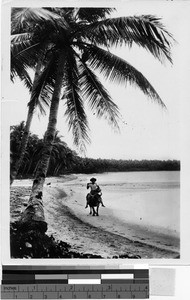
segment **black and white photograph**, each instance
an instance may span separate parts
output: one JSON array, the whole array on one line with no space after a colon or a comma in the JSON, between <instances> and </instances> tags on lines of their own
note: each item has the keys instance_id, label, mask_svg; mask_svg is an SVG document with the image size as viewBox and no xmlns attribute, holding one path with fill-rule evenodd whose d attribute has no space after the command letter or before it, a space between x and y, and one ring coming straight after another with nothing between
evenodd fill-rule
<instances>
[{"instance_id":1,"label":"black and white photograph","mask_svg":"<svg viewBox=\"0 0 190 300\"><path fill-rule=\"evenodd\" d=\"M15 259L164 259L181 259L181 217L180 213L181 205L180 182L181 174L181 109L183 93L183 54L187 46L186 38L183 34L186 22L185 16L179 15L179 7L171 1L136 1L113 6L113 2L97 6L93 5L69 6L60 1L58 6L41 4L28 6L15 5L13 0L10 12L10 33L9 37L10 63L7 67L9 74L9 82L3 88L3 118L7 119L8 129L6 133L8 143L9 169L9 194L10 258Z\"/></svg>"}]
</instances>

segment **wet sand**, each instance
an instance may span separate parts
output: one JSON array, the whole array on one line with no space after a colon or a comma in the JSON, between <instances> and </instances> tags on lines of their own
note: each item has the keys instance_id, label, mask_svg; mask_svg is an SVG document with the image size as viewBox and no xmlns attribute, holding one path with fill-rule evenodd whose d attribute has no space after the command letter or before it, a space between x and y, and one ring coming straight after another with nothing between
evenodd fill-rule
<instances>
[{"instance_id":1,"label":"wet sand","mask_svg":"<svg viewBox=\"0 0 190 300\"><path fill-rule=\"evenodd\" d=\"M46 218L48 225L48 234L53 235L56 239L61 240L70 244L72 250L78 251L82 253L90 253L100 255L104 258L118 257L120 255L138 255L142 258L176 258L179 254L179 239L175 237L155 231L150 228L138 224L130 220L130 223L125 222L114 213L114 208L106 204L106 208L100 207L100 216L92 217L89 213L89 209L85 209L85 197L86 191L84 187L84 179L86 175L68 175L57 178L47 178L44 190L44 206ZM28 196L30 192L31 180L16 180L11 189L11 213L12 221L18 219L21 211L25 208L23 204L27 202Z\"/></svg>"}]
</instances>

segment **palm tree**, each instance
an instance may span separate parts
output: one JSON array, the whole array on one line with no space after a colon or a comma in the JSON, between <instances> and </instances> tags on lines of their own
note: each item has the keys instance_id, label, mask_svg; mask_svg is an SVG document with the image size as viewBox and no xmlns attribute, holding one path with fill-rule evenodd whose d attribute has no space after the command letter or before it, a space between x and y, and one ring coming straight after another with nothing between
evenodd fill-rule
<instances>
[{"instance_id":1,"label":"palm tree","mask_svg":"<svg viewBox=\"0 0 190 300\"><path fill-rule=\"evenodd\" d=\"M52 176L53 175L58 175L62 170L62 173L74 163L76 157L76 153L69 148L66 143L62 141L62 137L59 134L57 130L53 145L50 162L48 170L48 174ZM28 138L28 142L23 160L21 166L20 170L18 173L19 176L23 176L25 177L34 174L39 162L41 158L41 154L43 149L43 139L41 139L35 134L30 133ZM20 153L20 146L23 136L25 128L25 124L24 121L17 125L11 126L10 140L11 164L11 169L14 162L18 157Z\"/></svg>"},{"instance_id":2,"label":"palm tree","mask_svg":"<svg viewBox=\"0 0 190 300\"><path fill-rule=\"evenodd\" d=\"M37 105L41 105L41 102L39 101L35 101L36 97L34 100L33 93L36 81L40 73L41 66L40 61L37 65L33 83L33 88L31 88L31 98L29 103L28 104L28 111L27 115L26 124L24 128L24 133L20 144L19 155L15 161L14 160L14 164L11 169L10 176L10 184L12 184L17 175L18 172L21 166L25 153L28 141L29 134L32 121L34 112Z\"/></svg>"},{"instance_id":3,"label":"palm tree","mask_svg":"<svg viewBox=\"0 0 190 300\"><path fill-rule=\"evenodd\" d=\"M13 83L15 79L18 76L22 82L23 80L25 85L28 88L31 95L28 105L28 110L25 128L19 151L20 154L14 162L11 169L10 176L10 183L12 184L21 166L26 150L30 129L33 117L36 107L38 107L43 116L45 113L45 108L49 106L50 100L49 94L51 93L51 87L46 87L46 91L44 95L43 90L43 81L38 81L39 75L44 73L45 54L47 50L48 41L44 39L40 40L37 36L37 28L44 26L44 23L48 24L51 23L54 27L56 19L57 20L61 18L55 13L42 8L38 9L34 8L13 8L11 15L12 26L11 27L11 79ZM31 68L35 70L34 79L32 84L28 69ZM38 89L36 86L38 82ZM49 93L47 91L49 88Z\"/></svg>"},{"instance_id":4,"label":"palm tree","mask_svg":"<svg viewBox=\"0 0 190 300\"><path fill-rule=\"evenodd\" d=\"M110 50L112 46L117 46L126 45L131 47L134 43L144 48L162 62L165 58L171 62L170 49L172 36L164 27L158 18L149 15L136 17L106 18L106 14L110 14L109 9L105 9L101 15L102 8L98 10L91 8L81 8L77 9L69 8L63 12L64 26L61 24L57 24L56 28L52 26L49 35L49 40L47 60L45 69L47 70L51 68L54 85L53 95L52 95L48 125L44 140L44 147L42 153L42 157L33 183L32 192L30 197L28 206L21 219L21 224L30 228L37 228L43 232L47 229L47 224L45 221L43 209L43 187L47 171L56 131L57 115L61 97L64 101L66 106L66 119L74 137L74 143L78 146L80 150L84 150L85 144L90 141L88 133L88 123L86 114L84 108L84 99L87 100L90 108L99 118L104 117L114 128L118 128L119 111L117 106L112 100L108 92L101 83L94 72L97 70L112 82L126 83L128 82L142 90L142 92L164 108L165 106L158 94L143 74L126 61L113 54ZM48 83L48 79L44 79L44 88ZM40 75L38 79L40 81L44 75ZM61 14L58 7L55 11ZM37 29L39 35L40 28Z\"/></svg>"},{"instance_id":5,"label":"palm tree","mask_svg":"<svg viewBox=\"0 0 190 300\"><path fill-rule=\"evenodd\" d=\"M11 130L10 135L10 156L11 168L12 170L12 166L15 160L17 160L19 155L19 149L22 136L24 131L24 127L25 127L23 120L19 125L11 126L10 129Z\"/></svg>"}]
</instances>

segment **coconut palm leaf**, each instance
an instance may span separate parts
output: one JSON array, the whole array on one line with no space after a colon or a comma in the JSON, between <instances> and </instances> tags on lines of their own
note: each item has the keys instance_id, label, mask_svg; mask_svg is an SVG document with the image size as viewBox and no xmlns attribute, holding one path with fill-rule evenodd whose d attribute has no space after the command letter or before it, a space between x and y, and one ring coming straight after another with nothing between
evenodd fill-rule
<instances>
[{"instance_id":1,"label":"coconut palm leaf","mask_svg":"<svg viewBox=\"0 0 190 300\"><path fill-rule=\"evenodd\" d=\"M102 117L108 120L108 123L116 129L118 130L119 128L118 123L119 115L119 111L117 106L112 100L108 92L98 79L96 75L90 70L84 61L81 60L80 67L79 65L80 75L80 83L83 95L88 100L90 108L97 117L100 118Z\"/></svg>"},{"instance_id":2,"label":"coconut palm leaf","mask_svg":"<svg viewBox=\"0 0 190 300\"><path fill-rule=\"evenodd\" d=\"M27 71L27 73L30 68L35 68L37 59L38 57L38 60L42 53L39 49L39 51L33 51L31 48L31 51L27 51L16 54L15 48L13 47L11 47L11 78L12 82L14 80L16 76L18 76L22 79L20 76L21 75L21 71L23 68L23 71ZM27 78L29 76L28 74Z\"/></svg>"},{"instance_id":3,"label":"coconut palm leaf","mask_svg":"<svg viewBox=\"0 0 190 300\"><path fill-rule=\"evenodd\" d=\"M37 106L42 114L45 114L46 110L44 110L48 107L49 107L53 91L54 85L54 79L56 71L57 63L56 56L55 54L51 56L50 60L46 62L46 65L39 76L37 80L33 86L30 102L29 101L28 106L32 105Z\"/></svg>"},{"instance_id":4,"label":"coconut palm leaf","mask_svg":"<svg viewBox=\"0 0 190 300\"><path fill-rule=\"evenodd\" d=\"M31 45L31 39L33 38L34 34L33 32L26 32L24 33L12 34L11 37L11 46L14 45L14 46L18 45L20 46L23 42L23 48L25 48L29 45Z\"/></svg>"},{"instance_id":5,"label":"coconut palm leaf","mask_svg":"<svg viewBox=\"0 0 190 300\"><path fill-rule=\"evenodd\" d=\"M11 36L11 80L13 80L15 76L19 76L20 78L20 70L24 69L25 70L29 68L35 68L36 64L36 61L38 61L40 57L43 53L43 49L41 48L45 46L41 42L41 45L35 41L33 40L34 35L28 32L27 33L17 34Z\"/></svg>"},{"instance_id":6,"label":"coconut palm leaf","mask_svg":"<svg viewBox=\"0 0 190 300\"><path fill-rule=\"evenodd\" d=\"M32 105L37 106L42 114L45 114L45 110L48 105L49 107L50 100L50 96L52 92L52 86L49 81L48 85L45 81L44 83L41 81L47 77L47 72L49 69L49 65L46 66L41 75L38 79L37 83L32 83L29 73L28 73L30 68L35 69L38 61L43 61L44 56L44 52L41 45L41 49L36 49L36 51L31 50L23 51L15 55L12 53L16 52L13 45L11 53L11 79L14 83L15 78L18 76L22 82L23 80L25 85L31 93L32 92L30 100L28 104L30 106Z\"/></svg>"},{"instance_id":7,"label":"coconut palm leaf","mask_svg":"<svg viewBox=\"0 0 190 300\"><path fill-rule=\"evenodd\" d=\"M99 7L101 8L95 7L81 7L83 8L79 8L77 15L80 20L87 21L89 22L96 21L103 18L108 14L108 15L113 11L116 9L112 8L105 8Z\"/></svg>"},{"instance_id":8,"label":"coconut palm leaf","mask_svg":"<svg viewBox=\"0 0 190 300\"><path fill-rule=\"evenodd\" d=\"M32 87L32 81L29 74L28 73L28 66L25 64L21 64L19 59L13 58L11 55L11 67L12 65L11 72L11 81L14 82L17 76L21 79L20 80L24 82L24 84L31 93ZM13 62L14 59L14 64Z\"/></svg>"},{"instance_id":9,"label":"coconut palm leaf","mask_svg":"<svg viewBox=\"0 0 190 300\"><path fill-rule=\"evenodd\" d=\"M33 84L32 93L30 101L28 105L33 107L37 106L42 114L45 114L47 106L49 106L50 101L53 90L53 85L52 76L54 76L56 64L53 69L54 60L52 63L48 61L49 57L53 57L48 53L52 51L53 44L48 45L46 41L42 40L41 43L35 43L35 34L31 35L27 33L28 34L18 34L13 37L11 46L11 78L13 82L15 76L19 76L22 81L23 74L20 72L25 71L24 75L28 80L28 77L25 70L29 67L34 69L36 69L37 61L40 61L42 65L46 63L46 66L35 84ZM47 31L44 31L43 33L47 35ZM31 91L29 84L27 86ZM30 37L30 39L27 38Z\"/></svg>"},{"instance_id":10,"label":"coconut palm leaf","mask_svg":"<svg viewBox=\"0 0 190 300\"><path fill-rule=\"evenodd\" d=\"M35 8L27 7L25 8L22 7L18 8L12 8L11 17L11 30L12 34L15 33L21 32L26 29L30 28L33 24L34 26L38 24L38 26L40 22L45 22L43 21L51 22L51 24L55 26L56 24L56 20L60 19L59 15L46 9L42 8Z\"/></svg>"},{"instance_id":11,"label":"coconut palm leaf","mask_svg":"<svg viewBox=\"0 0 190 300\"><path fill-rule=\"evenodd\" d=\"M170 44L169 40L173 40L172 36L164 27L160 21L160 19L154 16L148 15L141 15L143 16L111 18L99 21L84 26L80 31L75 33L76 36L81 35L86 39L87 39L94 44L97 44L101 46L109 47L121 45L126 44L131 47L133 43L137 44L137 45L146 49L158 59L162 62L163 58L167 58L171 62Z\"/></svg>"},{"instance_id":12,"label":"coconut palm leaf","mask_svg":"<svg viewBox=\"0 0 190 300\"><path fill-rule=\"evenodd\" d=\"M97 70L112 82L115 82L120 84L124 83L125 84L129 83L140 88L145 95L148 96L157 103L164 107L165 105L158 94L147 79L143 76L144 75L126 61L111 53L110 52L93 45L88 44L83 48L85 60L89 61L88 62L90 67Z\"/></svg>"},{"instance_id":13,"label":"coconut palm leaf","mask_svg":"<svg viewBox=\"0 0 190 300\"><path fill-rule=\"evenodd\" d=\"M65 87L63 99L66 99L66 109L65 113L69 128L69 130L72 130L74 144L78 146L81 152L84 152L86 147L85 144L90 142L90 139L88 135L88 131L89 129L86 115L82 99L80 95L79 84L78 79L79 77L75 57L69 52L67 59L67 64L65 78Z\"/></svg>"},{"instance_id":14,"label":"coconut palm leaf","mask_svg":"<svg viewBox=\"0 0 190 300\"><path fill-rule=\"evenodd\" d=\"M41 50L44 45L44 43L35 40L34 35L29 33L23 34L24 33L21 34L11 35L11 56L20 60L21 65L23 62L29 66L27 67L33 67L35 64L36 60L40 59L39 58L39 54L43 51ZM11 66L14 66L14 63L12 63Z\"/></svg>"}]
</instances>

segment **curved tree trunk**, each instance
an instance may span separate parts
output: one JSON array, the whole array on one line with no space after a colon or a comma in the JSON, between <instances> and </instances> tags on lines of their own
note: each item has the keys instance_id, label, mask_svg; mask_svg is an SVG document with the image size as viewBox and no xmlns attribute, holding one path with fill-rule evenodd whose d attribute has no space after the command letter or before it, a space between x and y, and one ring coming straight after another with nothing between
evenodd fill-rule
<instances>
[{"instance_id":1,"label":"curved tree trunk","mask_svg":"<svg viewBox=\"0 0 190 300\"><path fill-rule=\"evenodd\" d=\"M31 103L33 104L29 105L26 123L24 130L23 136L21 142L20 148L19 151L20 155L18 159L16 161L11 169L10 176L10 184L12 184L17 175L20 168L25 154L29 136L30 130L31 125L35 108L36 107L35 103ZM37 63L36 69L33 83L32 94L36 83L40 74L42 63L41 65L41 60Z\"/></svg>"},{"instance_id":2,"label":"curved tree trunk","mask_svg":"<svg viewBox=\"0 0 190 300\"><path fill-rule=\"evenodd\" d=\"M31 167L33 163L34 155L35 157L35 151L32 156L30 158L29 165L27 167L26 173L25 174L27 175L31 173L29 173L31 168Z\"/></svg>"},{"instance_id":3,"label":"curved tree trunk","mask_svg":"<svg viewBox=\"0 0 190 300\"><path fill-rule=\"evenodd\" d=\"M28 204L28 205L23 213L19 222L22 229L29 231L30 230L39 231L43 234L47 229L47 224L45 220L43 205L43 188L48 168L55 135L56 131L57 118L59 105L60 97L62 86L64 71L65 54L61 52L59 59L57 74L51 104L50 110L49 119L47 130L44 139L44 144L41 156L41 159L37 169L35 178L33 182L32 190Z\"/></svg>"},{"instance_id":4,"label":"curved tree trunk","mask_svg":"<svg viewBox=\"0 0 190 300\"><path fill-rule=\"evenodd\" d=\"M12 184L17 175L18 172L20 168L25 154L28 141L29 134L32 120L33 119L33 115L35 107L34 105L31 107L29 107L28 112L26 124L23 135L21 142L21 144L19 150L20 155L19 157L14 164L11 171L10 178L10 184Z\"/></svg>"}]
</instances>

